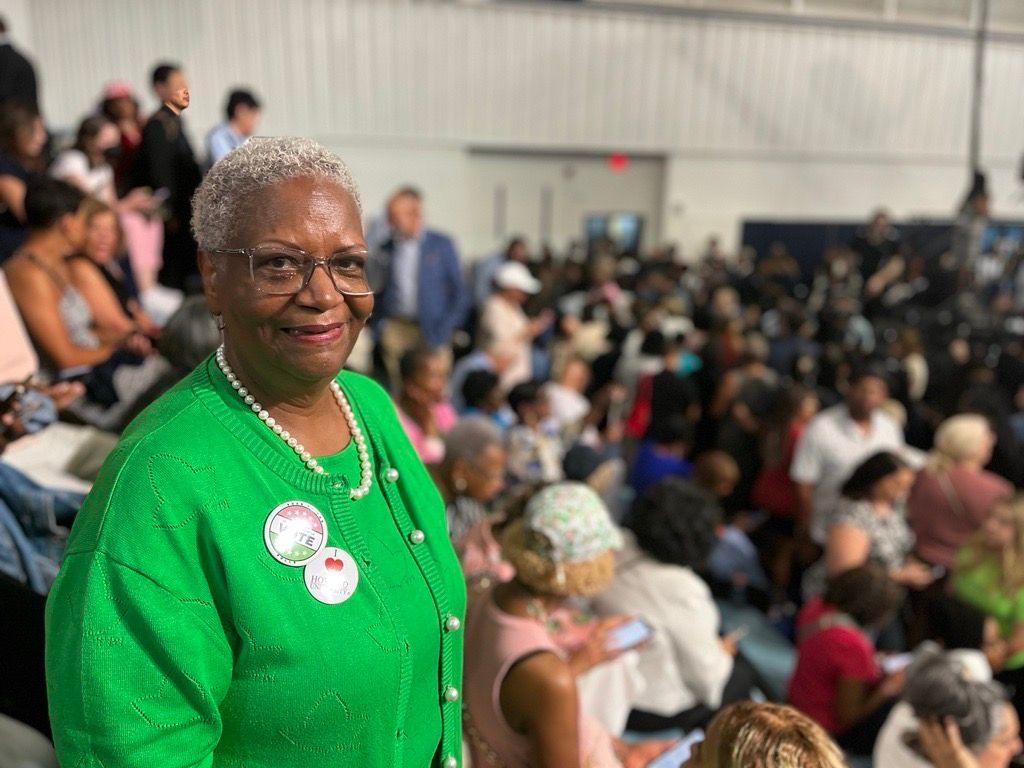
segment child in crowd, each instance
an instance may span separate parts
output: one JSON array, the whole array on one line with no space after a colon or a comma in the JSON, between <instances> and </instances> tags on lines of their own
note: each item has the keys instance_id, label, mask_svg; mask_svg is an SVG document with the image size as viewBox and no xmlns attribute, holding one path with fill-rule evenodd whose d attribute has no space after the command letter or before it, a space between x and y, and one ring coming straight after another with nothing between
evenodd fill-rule
<instances>
[{"instance_id":1,"label":"child in crowd","mask_svg":"<svg viewBox=\"0 0 1024 768\"><path fill-rule=\"evenodd\" d=\"M635 493L640 496L650 487L666 477L690 478L693 473L693 465L689 462L688 457L694 442L694 428L692 423L683 415L675 414L651 424L647 439L642 442L634 462L630 483Z\"/></svg>"},{"instance_id":2,"label":"child in crowd","mask_svg":"<svg viewBox=\"0 0 1024 768\"><path fill-rule=\"evenodd\" d=\"M562 460L564 449L557 435L557 428L550 422L551 410L548 400L539 383L529 382L515 386L509 394L508 401L517 418L517 423L508 430L506 438L509 474L516 481L529 483L558 481L563 477Z\"/></svg>"},{"instance_id":3,"label":"child in crowd","mask_svg":"<svg viewBox=\"0 0 1024 768\"><path fill-rule=\"evenodd\" d=\"M515 422L515 416L506 403L499 377L496 373L486 370L473 370L466 375L461 390L462 400L464 404L463 417L477 415L482 415L492 420L500 429L505 430Z\"/></svg>"}]
</instances>

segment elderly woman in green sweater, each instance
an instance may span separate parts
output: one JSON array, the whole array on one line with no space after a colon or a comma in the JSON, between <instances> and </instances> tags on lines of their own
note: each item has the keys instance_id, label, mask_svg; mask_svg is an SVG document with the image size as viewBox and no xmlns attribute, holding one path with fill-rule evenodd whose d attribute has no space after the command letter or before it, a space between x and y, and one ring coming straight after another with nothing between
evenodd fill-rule
<instances>
[{"instance_id":1,"label":"elderly woman in green sweater","mask_svg":"<svg viewBox=\"0 0 1024 768\"><path fill-rule=\"evenodd\" d=\"M461 761L460 687L465 589L446 531L443 502L399 425L389 398L376 383L342 369L373 307L357 191L348 169L337 157L310 140L284 138L252 140L215 165L195 196L193 218L207 303L223 328L222 348L140 416L127 430L78 516L47 611L47 675L54 740L62 766L232 766L457 768Z\"/></svg>"}]
</instances>

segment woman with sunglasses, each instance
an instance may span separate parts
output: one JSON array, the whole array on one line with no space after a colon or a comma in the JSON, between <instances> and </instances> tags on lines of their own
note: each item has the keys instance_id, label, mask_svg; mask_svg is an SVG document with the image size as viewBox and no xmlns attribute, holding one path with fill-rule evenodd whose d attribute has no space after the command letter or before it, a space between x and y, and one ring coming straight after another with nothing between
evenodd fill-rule
<instances>
[{"instance_id":1,"label":"woman with sunglasses","mask_svg":"<svg viewBox=\"0 0 1024 768\"><path fill-rule=\"evenodd\" d=\"M276 138L249 142L215 165L195 196L193 218L206 300L222 327L223 346L129 426L78 517L48 608L47 669L55 745L62 765L148 765L429 766L457 768L461 758L461 670L465 588L445 527L443 502L405 436L387 394L367 378L341 371L372 309L358 194L348 169L337 157L308 139Z\"/></svg>"}]
</instances>

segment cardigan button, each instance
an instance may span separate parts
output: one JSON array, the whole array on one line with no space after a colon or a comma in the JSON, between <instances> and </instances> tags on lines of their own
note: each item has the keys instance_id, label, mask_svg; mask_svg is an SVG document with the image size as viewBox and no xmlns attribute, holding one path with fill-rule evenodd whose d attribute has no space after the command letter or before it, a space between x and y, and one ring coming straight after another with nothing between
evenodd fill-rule
<instances>
[{"instance_id":1,"label":"cardigan button","mask_svg":"<svg viewBox=\"0 0 1024 768\"><path fill-rule=\"evenodd\" d=\"M385 472L385 477L388 482L393 483L397 481L400 476L399 472L396 468L392 467Z\"/></svg>"},{"instance_id":2,"label":"cardigan button","mask_svg":"<svg viewBox=\"0 0 1024 768\"><path fill-rule=\"evenodd\" d=\"M445 691L444 696L447 701L453 703L458 701L460 694L459 690L453 686L448 686Z\"/></svg>"},{"instance_id":3,"label":"cardigan button","mask_svg":"<svg viewBox=\"0 0 1024 768\"><path fill-rule=\"evenodd\" d=\"M458 763L457 759L453 756L449 755L444 760L442 764L443 768L458 768Z\"/></svg>"},{"instance_id":4,"label":"cardigan button","mask_svg":"<svg viewBox=\"0 0 1024 768\"><path fill-rule=\"evenodd\" d=\"M457 616L453 615L449 615L446 620L445 625L446 630L450 632L458 631L461 627L461 622Z\"/></svg>"},{"instance_id":5,"label":"cardigan button","mask_svg":"<svg viewBox=\"0 0 1024 768\"><path fill-rule=\"evenodd\" d=\"M421 544L425 539L425 534L420 530L418 529L411 532L408 537L410 542L415 545Z\"/></svg>"}]
</instances>

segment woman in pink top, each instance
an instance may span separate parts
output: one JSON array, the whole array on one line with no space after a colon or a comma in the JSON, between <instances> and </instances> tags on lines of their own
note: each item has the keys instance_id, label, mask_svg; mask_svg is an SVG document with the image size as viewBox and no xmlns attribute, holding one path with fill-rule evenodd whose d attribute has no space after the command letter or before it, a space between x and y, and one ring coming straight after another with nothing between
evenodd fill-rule
<instances>
[{"instance_id":1,"label":"woman in pink top","mask_svg":"<svg viewBox=\"0 0 1024 768\"><path fill-rule=\"evenodd\" d=\"M564 653L553 637L552 615L569 597L595 595L609 584L614 572L614 551L622 540L596 492L579 483L563 483L544 488L531 499L522 518L508 525L501 536L505 554L516 569L516 578L487 592L471 605L467 618L464 684L464 727L475 766L511 768L640 768L671 745L666 742L646 742L629 745L611 738L602 726L579 711L576 674L595 665L595 656L611 656L607 634L610 624L600 630L600 640L571 655Z\"/></svg>"},{"instance_id":2,"label":"woman in pink top","mask_svg":"<svg viewBox=\"0 0 1024 768\"><path fill-rule=\"evenodd\" d=\"M445 396L448 368L446 358L440 353L424 349L407 352L400 361L401 390L397 400L397 412L401 423L420 459L428 466L440 463L444 459L445 451L443 438L458 420L457 413Z\"/></svg>"},{"instance_id":3,"label":"woman in pink top","mask_svg":"<svg viewBox=\"0 0 1024 768\"><path fill-rule=\"evenodd\" d=\"M928 563L949 568L960 549L987 519L995 503L1012 495L1014 490L1012 485L1002 478L983 469L991 459L995 438L989 423L982 415L965 415L953 416L944 422L936 433L935 444L927 466L919 475L909 497L907 512L910 523L917 537L917 554Z\"/></svg>"}]
</instances>

